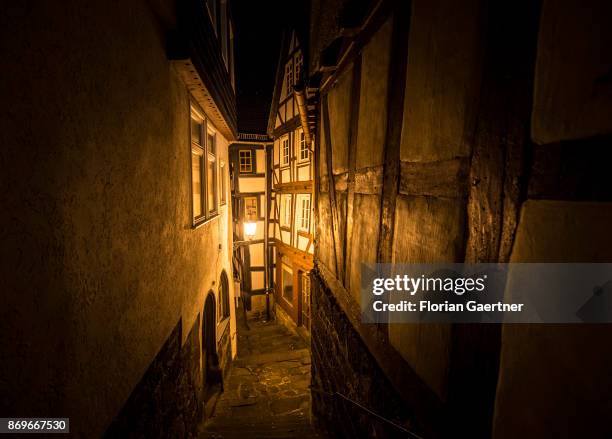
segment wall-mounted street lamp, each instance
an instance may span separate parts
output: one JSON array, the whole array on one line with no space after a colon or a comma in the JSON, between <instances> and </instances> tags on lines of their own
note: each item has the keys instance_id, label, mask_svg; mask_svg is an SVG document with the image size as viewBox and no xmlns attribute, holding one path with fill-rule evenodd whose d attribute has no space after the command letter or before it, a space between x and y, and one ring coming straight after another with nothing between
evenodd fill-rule
<instances>
[{"instance_id":1,"label":"wall-mounted street lamp","mask_svg":"<svg viewBox=\"0 0 612 439\"><path fill-rule=\"evenodd\" d=\"M245 222L244 223L244 237L249 240L253 239L256 234L257 222L247 221Z\"/></svg>"},{"instance_id":2,"label":"wall-mounted street lamp","mask_svg":"<svg viewBox=\"0 0 612 439\"><path fill-rule=\"evenodd\" d=\"M248 246L251 242L251 240L256 236L257 223L253 221L245 221L243 224L243 232L244 240L239 240L233 242L234 249L244 246Z\"/></svg>"}]
</instances>

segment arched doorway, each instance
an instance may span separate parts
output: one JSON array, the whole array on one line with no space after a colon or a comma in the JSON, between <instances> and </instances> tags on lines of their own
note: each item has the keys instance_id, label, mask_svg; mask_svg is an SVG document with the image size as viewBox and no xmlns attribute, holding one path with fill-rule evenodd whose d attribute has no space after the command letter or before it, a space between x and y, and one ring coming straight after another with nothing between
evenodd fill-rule
<instances>
[{"instance_id":1,"label":"arched doorway","mask_svg":"<svg viewBox=\"0 0 612 439\"><path fill-rule=\"evenodd\" d=\"M204 391L205 397L211 394L214 386L222 382L222 377L216 347L216 306L214 294L211 290L207 296L204 304L202 330L202 358L203 368L202 366Z\"/></svg>"}]
</instances>

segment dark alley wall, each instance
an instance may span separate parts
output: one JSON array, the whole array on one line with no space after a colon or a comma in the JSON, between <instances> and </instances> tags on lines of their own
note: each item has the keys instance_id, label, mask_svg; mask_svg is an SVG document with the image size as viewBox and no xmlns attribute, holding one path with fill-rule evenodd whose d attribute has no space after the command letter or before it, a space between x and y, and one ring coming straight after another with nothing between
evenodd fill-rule
<instances>
[{"instance_id":1,"label":"dark alley wall","mask_svg":"<svg viewBox=\"0 0 612 439\"><path fill-rule=\"evenodd\" d=\"M147 370L158 370L151 364L165 345L176 351L167 357L169 368L189 367L194 377L200 373L200 316L207 291L216 291L222 269L229 273L229 213L226 206L220 208L220 216L195 230L191 228L190 191L189 94L165 55L165 29L173 24L172 2L127 1L12 2L3 7L0 29L0 45L4 61L0 87L5 111L2 120L0 158L3 170L0 189L4 214L0 228L2 296L0 311L0 411L3 416L70 417L71 432L77 437L100 437L122 408ZM195 407L177 399L200 398L201 378L183 394L163 392L162 398L177 398L173 412L148 412L149 416L183 415L182 424L156 433L191 430ZM219 156L227 161L227 141L219 136ZM177 376L165 371L164 385L175 385ZM178 413L180 406L191 413Z\"/></svg>"},{"instance_id":2,"label":"dark alley wall","mask_svg":"<svg viewBox=\"0 0 612 439\"><path fill-rule=\"evenodd\" d=\"M381 1L356 27L341 29L346 10L369 2L313 2L311 17L311 70L322 68L318 133L317 237L315 290L313 294L313 382L328 392L339 392L429 437L448 437L453 434L475 437L603 437L612 433L604 418L610 407L610 381L605 377L612 364L612 352L605 347L611 331L604 326L490 325L361 325L359 311L361 262L425 263L430 262L610 262L612 253L606 228L610 218L612 189L601 164L610 161L612 93L608 50L612 35L605 22L611 11L608 3L601 1L490 2L478 0L462 2L460 9L452 1L416 1L409 2ZM363 358L325 349L324 334L337 335L339 346L358 336L374 359L375 370L362 371ZM359 391L366 376L373 377L372 388L385 388L383 377L392 383L392 398L401 397L407 408L399 413L375 400L373 391ZM346 421L345 432L356 419L316 396L312 405L323 417ZM343 318L324 319L330 300L342 310ZM324 373L328 362L336 362L336 370L352 372L336 376ZM334 67L329 66L330 46L340 47Z\"/></svg>"}]
</instances>

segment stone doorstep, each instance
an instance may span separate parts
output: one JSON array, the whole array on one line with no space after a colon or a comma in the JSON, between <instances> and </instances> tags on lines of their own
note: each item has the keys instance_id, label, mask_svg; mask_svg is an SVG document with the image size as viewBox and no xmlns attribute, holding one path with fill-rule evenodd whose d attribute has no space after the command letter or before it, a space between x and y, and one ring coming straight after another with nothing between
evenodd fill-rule
<instances>
[{"instance_id":1,"label":"stone doorstep","mask_svg":"<svg viewBox=\"0 0 612 439\"><path fill-rule=\"evenodd\" d=\"M272 363L276 362L292 360L302 360L302 357L310 356L310 352L308 348L293 350L295 351L272 353L251 355L246 357L238 358L233 361L233 367L247 367L247 365Z\"/></svg>"}]
</instances>

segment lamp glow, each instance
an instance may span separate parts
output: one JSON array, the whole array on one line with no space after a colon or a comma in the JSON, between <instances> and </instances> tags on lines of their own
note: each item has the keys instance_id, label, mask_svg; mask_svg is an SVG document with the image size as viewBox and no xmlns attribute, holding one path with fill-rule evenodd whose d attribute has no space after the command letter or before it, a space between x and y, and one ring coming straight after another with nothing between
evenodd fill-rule
<instances>
[{"instance_id":1,"label":"lamp glow","mask_svg":"<svg viewBox=\"0 0 612 439\"><path fill-rule=\"evenodd\" d=\"M251 239L255 236L256 232L256 223L254 222L245 222L244 225L244 234L247 239Z\"/></svg>"}]
</instances>

